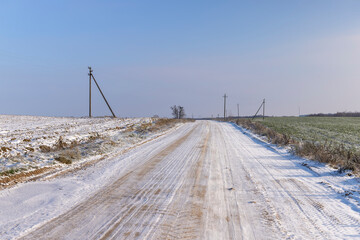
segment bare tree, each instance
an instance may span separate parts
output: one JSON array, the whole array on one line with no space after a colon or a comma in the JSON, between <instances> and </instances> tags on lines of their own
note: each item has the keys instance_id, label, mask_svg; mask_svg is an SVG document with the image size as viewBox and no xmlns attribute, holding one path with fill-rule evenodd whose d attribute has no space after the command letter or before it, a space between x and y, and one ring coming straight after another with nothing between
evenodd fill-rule
<instances>
[{"instance_id":1,"label":"bare tree","mask_svg":"<svg viewBox=\"0 0 360 240\"><path fill-rule=\"evenodd\" d=\"M185 107L179 106L173 105L175 106L170 107L172 111L172 114L175 119L181 119L185 117L186 116L184 108Z\"/></svg>"},{"instance_id":2,"label":"bare tree","mask_svg":"<svg viewBox=\"0 0 360 240\"><path fill-rule=\"evenodd\" d=\"M171 107L170 107L172 111L172 114L175 119L178 119L179 117L179 111L177 106L175 105Z\"/></svg>"},{"instance_id":3,"label":"bare tree","mask_svg":"<svg viewBox=\"0 0 360 240\"><path fill-rule=\"evenodd\" d=\"M185 112L184 107L180 106L178 106L179 118L180 119L184 118L186 116Z\"/></svg>"}]
</instances>

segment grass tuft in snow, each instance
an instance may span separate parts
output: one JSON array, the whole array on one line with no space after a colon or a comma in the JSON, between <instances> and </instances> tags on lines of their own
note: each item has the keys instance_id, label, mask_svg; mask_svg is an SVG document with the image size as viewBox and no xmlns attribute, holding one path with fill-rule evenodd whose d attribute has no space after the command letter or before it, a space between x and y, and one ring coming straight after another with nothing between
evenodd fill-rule
<instances>
[{"instance_id":1,"label":"grass tuft in snow","mask_svg":"<svg viewBox=\"0 0 360 240\"><path fill-rule=\"evenodd\" d=\"M12 175L20 171L22 169L15 168L11 168L13 169L6 170L8 171L0 172L0 176L5 176Z\"/></svg>"},{"instance_id":2,"label":"grass tuft in snow","mask_svg":"<svg viewBox=\"0 0 360 240\"><path fill-rule=\"evenodd\" d=\"M73 161L63 156L57 156L59 157L55 157L55 160L62 163L67 164L71 164L72 162Z\"/></svg>"}]
</instances>

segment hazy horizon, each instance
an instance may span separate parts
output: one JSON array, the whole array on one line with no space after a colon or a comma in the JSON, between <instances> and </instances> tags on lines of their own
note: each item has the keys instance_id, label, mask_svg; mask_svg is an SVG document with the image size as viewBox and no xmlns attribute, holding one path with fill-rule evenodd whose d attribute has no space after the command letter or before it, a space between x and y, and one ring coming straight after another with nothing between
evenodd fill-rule
<instances>
[{"instance_id":1,"label":"hazy horizon","mask_svg":"<svg viewBox=\"0 0 360 240\"><path fill-rule=\"evenodd\" d=\"M360 81L360 1L309 1L212 1L133 1L129 2L109 1L27 1L16 1L0 2L0 25L2 30L0 34L0 114L14 115L63 116L88 116L88 65L93 68L95 76L115 113L119 117L137 117L158 115L162 117L171 117L171 105L183 105L188 117L207 117L223 115L223 94L228 94L228 114L237 115L237 103L240 107L240 115L254 115L262 100L266 99L266 116L297 116L300 108L301 114L319 113L352 112L360 111L358 92ZM111 115L93 83L93 116Z\"/></svg>"}]
</instances>

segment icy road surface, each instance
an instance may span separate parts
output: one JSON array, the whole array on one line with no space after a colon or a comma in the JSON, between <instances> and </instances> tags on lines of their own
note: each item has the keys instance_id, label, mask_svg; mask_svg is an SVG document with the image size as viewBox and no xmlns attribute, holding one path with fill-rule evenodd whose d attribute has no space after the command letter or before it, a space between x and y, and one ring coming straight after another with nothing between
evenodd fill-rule
<instances>
[{"instance_id":1,"label":"icy road surface","mask_svg":"<svg viewBox=\"0 0 360 240\"><path fill-rule=\"evenodd\" d=\"M228 123L221 123L209 121L196 121L182 126L166 135L132 150L124 155L66 177L45 182L24 184L16 188L5 190L0 194L0 204L11 210L1 213L0 228L1 239L21 237L23 239L275 239L360 239L359 182L355 177L337 174L335 170L320 164L297 158L281 150L260 141L250 134Z\"/></svg>"}]
</instances>

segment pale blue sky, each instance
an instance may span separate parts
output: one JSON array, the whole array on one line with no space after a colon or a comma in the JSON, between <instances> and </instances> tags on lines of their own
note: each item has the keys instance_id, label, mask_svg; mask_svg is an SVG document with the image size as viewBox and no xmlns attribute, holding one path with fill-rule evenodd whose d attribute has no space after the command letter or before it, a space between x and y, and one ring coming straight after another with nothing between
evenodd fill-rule
<instances>
[{"instance_id":1,"label":"pale blue sky","mask_svg":"<svg viewBox=\"0 0 360 240\"><path fill-rule=\"evenodd\" d=\"M188 115L205 117L222 113L222 95L226 92L229 96L228 103L229 113L237 114L236 103L240 104L241 115L253 115L263 98L267 99L268 115L297 115L299 105L302 113L348 111L360 111L360 1L355 0L243 1L97 1L36 0L10 1L0 1L0 114L15 114L61 116L86 116L88 112L88 85L87 66L92 66L96 77L116 114L121 117L158 116L170 116L170 106L176 104L183 105ZM94 87L93 115L109 115L109 111Z\"/></svg>"}]
</instances>

